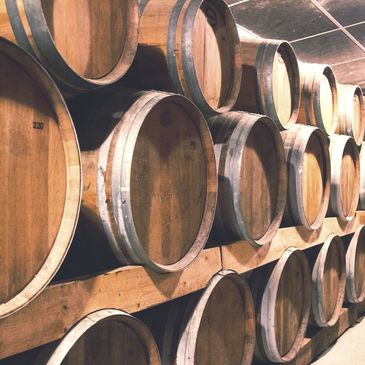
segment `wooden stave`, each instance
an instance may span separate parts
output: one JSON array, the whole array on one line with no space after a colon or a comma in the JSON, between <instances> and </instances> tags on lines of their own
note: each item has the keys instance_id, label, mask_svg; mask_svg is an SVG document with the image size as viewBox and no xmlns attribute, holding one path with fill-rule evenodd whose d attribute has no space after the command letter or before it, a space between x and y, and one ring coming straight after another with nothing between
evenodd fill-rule
<instances>
[{"instance_id":1,"label":"wooden stave","mask_svg":"<svg viewBox=\"0 0 365 365\"><path fill-rule=\"evenodd\" d=\"M256 107L252 110L247 109L248 111L257 112L269 116L278 126L282 130L290 129L296 122L299 114L300 98L301 93L298 61L293 48L288 41L269 39L251 39L241 36L241 51L245 53L245 48L248 46L253 54L246 59L248 65L255 67L256 77L255 93L256 95ZM290 66L292 86L293 91L292 112L290 119L285 126L279 119L275 107L272 88L272 66L276 52L286 56L286 60ZM246 110L245 104L238 101L235 105L235 109ZM243 76L241 88L244 88L245 78Z\"/></svg>"},{"instance_id":2,"label":"wooden stave","mask_svg":"<svg viewBox=\"0 0 365 365\"><path fill-rule=\"evenodd\" d=\"M359 295L356 289L356 256L357 246L359 243L361 235L364 235L364 225L361 225L355 232L352 236L348 245L346 253L346 271L347 275L346 280L346 301L350 303L360 303L364 301L365 297L365 283L363 286Z\"/></svg>"},{"instance_id":3,"label":"wooden stave","mask_svg":"<svg viewBox=\"0 0 365 365\"><path fill-rule=\"evenodd\" d=\"M84 186L88 186L91 181L97 192L91 199L87 198L89 194L85 189L82 207L82 211L92 218L101 228L106 236L111 250L121 264L143 264L158 272L171 272L180 271L192 262L203 248L208 238L214 217L217 193L217 178L213 144L206 121L197 108L186 98L180 95L163 92L151 91L143 91L135 93L125 90L114 95L113 91L103 96L109 105L105 109L113 107L118 99L118 94L122 96L125 103L121 108L127 108L113 131L100 147L99 152L90 158L82 152L84 171L88 170L86 166L91 162L93 166L97 166L97 174L93 171L89 174L84 172ZM188 111L195 118L196 126L199 131L204 148L207 165L207 193L205 210L198 235L185 256L175 263L163 264L151 260L141 244L133 224L133 217L130 198L129 177L132 160L127 157L132 155L136 139L145 117L153 107L163 100L173 100ZM75 123L87 120L88 115L93 115L93 109L84 113L81 106L81 115L74 110ZM106 175L112 183L107 186L105 182ZM95 94L97 101L99 95ZM122 159L118 156L126 156ZM108 170L107 166L112 166ZM88 102L87 95L85 99Z\"/></svg>"},{"instance_id":4,"label":"wooden stave","mask_svg":"<svg viewBox=\"0 0 365 365\"><path fill-rule=\"evenodd\" d=\"M311 300L310 273L308 261L304 252L294 247L289 247L284 252L279 260L275 263L268 265L253 272L250 286L252 291L255 307L258 303L260 307L260 312L256 314L256 335L257 337L255 349L255 357L262 361L269 361L279 363L289 362L295 358L301 347L309 322L311 306ZM293 254L300 258L304 275L304 280L307 284L305 288L305 310L302 319L299 331L289 352L284 355L280 355L279 351L275 342L275 309L276 291L279 285L279 280L275 284L275 277L284 270L286 262ZM260 293L259 283L264 281L265 285L264 291ZM274 282L274 289L269 288L269 282ZM258 329L266 329L261 331Z\"/></svg>"},{"instance_id":5,"label":"wooden stave","mask_svg":"<svg viewBox=\"0 0 365 365\"><path fill-rule=\"evenodd\" d=\"M312 272L312 312L314 321L317 326L324 327L332 326L336 324L341 313L342 306L345 298L346 282L346 261L344 245L340 237L331 233L324 243L316 259ZM323 309L323 278L327 253L331 244L336 244L338 250L341 258L341 263L343 268L340 277L339 291L335 308L331 317L327 321Z\"/></svg>"},{"instance_id":6,"label":"wooden stave","mask_svg":"<svg viewBox=\"0 0 365 365\"><path fill-rule=\"evenodd\" d=\"M222 201L230 207L225 209L225 213L230 212L229 218L224 220L220 207L220 199L218 194L218 199L214 226L220 231L232 231L241 239L245 239L255 246L261 246L271 241L279 228L283 217L286 203L287 183L286 163L283 148L278 150L278 157L283 163L281 168L279 181L282 183L279 192L277 204L274 210L276 213L268 228L264 233L261 238L257 239L252 238L247 229L241 212L239 199L240 186L239 175L242 157L247 139L255 123L264 123L272 132L277 146L283 146L282 140L279 134L279 130L269 117L242 112L229 112L208 119L213 138L215 145L215 150L218 172L220 172L233 183L233 191L238 192ZM234 154L226 153L225 158L222 162L222 149L216 140L222 138L222 134L227 141L224 143L228 149L235 152ZM232 159L235 164L238 168L232 168ZM237 138L238 143L234 143Z\"/></svg>"},{"instance_id":7,"label":"wooden stave","mask_svg":"<svg viewBox=\"0 0 365 365\"><path fill-rule=\"evenodd\" d=\"M128 24L124 27L127 31L127 47L124 48L118 62L110 73L103 77L98 79L93 79L84 77L75 72L67 63L57 49L50 32L42 9L41 0L23 0L19 2L8 0L2 0L3 11L7 13L7 19L3 21L2 25L7 38L21 47L38 59L42 64L52 75L59 84L66 96L91 90L96 88L114 83L124 76L132 63L137 50L138 42L139 11L137 3L133 0L123 0L128 2L128 14L126 17Z\"/></svg>"},{"instance_id":8,"label":"wooden stave","mask_svg":"<svg viewBox=\"0 0 365 365\"><path fill-rule=\"evenodd\" d=\"M343 84L337 83L339 103L339 123L336 132L339 133L350 136L354 139L356 144L360 147L364 138L365 130L365 104L364 99L361 88L357 85ZM350 109L347 105L353 105L353 98L354 94L358 96L360 103L361 112L360 113L360 132L358 136L354 134L353 118L349 114Z\"/></svg>"},{"instance_id":9,"label":"wooden stave","mask_svg":"<svg viewBox=\"0 0 365 365\"><path fill-rule=\"evenodd\" d=\"M302 225L309 230L314 230L320 228L326 216L330 199L330 195L332 170L330 164L329 146L327 138L318 127L296 125L289 130L282 132L287 161L289 165L288 168L288 196L286 208L284 214L284 221L289 222L293 222L298 225ZM325 154L326 168L326 181L320 213L313 224L310 225L305 215L304 208L301 198L298 202L298 196L302 198L301 177L299 165L301 168L307 141L314 132L322 141L322 150ZM295 186L295 190L289 188ZM298 140L303 137L305 140ZM296 182L300 181L299 186Z\"/></svg>"},{"instance_id":10,"label":"wooden stave","mask_svg":"<svg viewBox=\"0 0 365 365\"><path fill-rule=\"evenodd\" d=\"M352 151L355 155L356 159L355 163L357 171L359 171L359 153L355 142L352 137L343 135L335 135L329 136L330 140L330 148L329 146L331 162L331 189L329 207L329 212L338 216L342 221L347 222L351 221L355 216L358 203L360 186L358 185L353 197L352 207L349 214L345 215L342 207L340 191L340 186L342 159L343 152L347 144L351 145ZM337 162L341 160L341 163Z\"/></svg>"},{"instance_id":11,"label":"wooden stave","mask_svg":"<svg viewBox=\"0 0 365 365\"><path fill-rule=\"evenodd\" d=\"M299 69L302 70L301 82L302 86L301 101L298 122L301 123L316 126L324 131L328 135L335 134L339 124L339 113L337 85L335 75L331 66L323 64L312 64L301 62L299 62ZM321 114L320 105L320 83L319 76L324 74L327 78L331 87L332 93L332 99L334 108L331 128L327 129L324 124Z\"/></svg>"},{"instance_id":12,"label":"wooden stave","mask_svg":"<svg viewBox=\"0 0 365 365\"><path fill-rule=\"evenodd\" d=\"M363 210L365 209L365 147L365 143L363 142L360 149L359 159L360 177L360 187L359 202L358 209Z\"/></svg>"},{"instance_id":13,"label":"wooden stave","mask_svg":"<svg viewBox=\"0 0 365 365\"><path fill-rule=\"evenodd\" d=\"M204 0L193 1L189 0L168 0L163 4L157 0L149 0L143 7L141 18L139 49L136 58L135 74L144 74L143 69L138 67L139 61L144 62L146 52L143 47L157 48L165 64L156 72L161 72L158 82L141 80L137 75L139 86L143 88L155 88L161 90L175 92L187 96L195 103L206 117L230 111L233 107L238 95L242 75L240 61L239 37L233 16L226 2L222 0L210 0L223 14L232 39L232 64L233 72L231 88L223 106L216 108L212 107L206 100L200 88L195 69L192 49L193 47L192 41L193 37L192 32L196 14ZM150 39L151 32L144 30L144 17L154 17L162 9L168 13L158 17L155 23L157 31L163 34L167 33L167 39L162 42L156 39Z\"/></svg>"},{"instance_id":14,"label":"wooden stave","mask_svg":"<svg viewBox=\"0 0 365 365\"><path fill-rule=\"evenodd\" d=\"M61 129L65 139L64 143L65 155L67 163L67 186L65 204L63 215L59 229L50 253L39 271L25 288L20 291L17 295L7 302L0 304L0 318L6 317L21 309L36 297L47 286L59 269L66 256L74 235L81 206L82 184L82 177L81 158L77 136L74 127L71 117L62 96L54 82L43 67L29 54L14 44L4 38L0 37L0 47L2 52L19 64L28 72L32 75L33 79L38 78L40 86L47 92L47 96L53 107L58 120L62 125Z\"/></svg>"}]
</instances>

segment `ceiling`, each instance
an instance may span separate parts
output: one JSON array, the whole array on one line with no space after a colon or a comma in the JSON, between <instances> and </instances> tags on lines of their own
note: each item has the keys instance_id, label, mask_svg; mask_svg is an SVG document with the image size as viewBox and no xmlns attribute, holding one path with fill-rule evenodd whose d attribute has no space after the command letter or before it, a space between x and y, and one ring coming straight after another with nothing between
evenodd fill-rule
<instances>
[{"instance_id":1,"label":"ceiling","mask_svg":"<svg viewBox=\"0 0 365 365\"><path fill-rule=\"evenodd\" d=\"M345 83L355 83L365 89L365 0L245 0L241 1L233 0L226 0L235 18L236 23L257 35L264 38L285 39L290 41L296 52L299 59L308 62L326 63L332 65L338 81Z\"/></svg>"}]
</instances>

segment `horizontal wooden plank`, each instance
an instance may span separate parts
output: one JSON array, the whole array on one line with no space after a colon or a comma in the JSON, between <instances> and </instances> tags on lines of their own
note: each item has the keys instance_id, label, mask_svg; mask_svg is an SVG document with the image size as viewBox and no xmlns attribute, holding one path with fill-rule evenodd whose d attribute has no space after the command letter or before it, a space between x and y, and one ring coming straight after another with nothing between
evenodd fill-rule
<instances>
[{"instance_id":1,"label":"horizontal wooden plank","mask_svg":"<svg viewBox=\"0 0 365 365\"><path fill-rule=\"evenodd\" d=\"M80 319L91 312L103 308L117 308L130 313L138 311L196 291L205 287L213 275L221 269L221 256L219 248L205 249L190 266L180 273L158 274L139 266L128 266L97 276L60 284L52 285L47 288L34 300L27 306L9 317L0 320L0 359L28 350L61 338L68 329Z\"/></svg>"},{"instance_id":2,"label":"horizontal wooden plank","mask_svg":"<svg viewBox=\"0 0 365 365\"><path fill-rule=\"evenodd\" d=\"M357 212L356 217L350 222L346 224L341 223L337 218L326 218L322 227L316 230L310 232L301 226L297 227L281 228L276 235L271 243L260 247L254 247L246 241L240 241L221 247L222 253L222 264L224 269L230 269L235 270L240 273L246 272L258 267L279 259L285 249L289 247L296 247L301 249L305 249L323 243L329 234L333 233L342 236L354 232L360 224L360 219L365 221L365 212Z\"/></svg>"}]
</instances>

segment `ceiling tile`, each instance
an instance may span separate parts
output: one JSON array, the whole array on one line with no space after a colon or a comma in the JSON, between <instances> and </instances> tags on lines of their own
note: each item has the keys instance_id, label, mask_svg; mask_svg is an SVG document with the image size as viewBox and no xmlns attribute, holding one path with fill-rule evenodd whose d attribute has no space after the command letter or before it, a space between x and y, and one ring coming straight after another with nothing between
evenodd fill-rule
<instances>
[{"instance_id":1,"label":"ceiling tile","mask_svg":"<svg viewBox=\"0 0 365 365\"><path fill-rule=\"evenodd\" d=\"M335 29L335 25L324 15L308 0L251 0L230 7L237 23L247 28L262 37L271 38L293 40L313 35Z\"/></svg>"},{"instance_id":2,"label":"ceiling tile","mask_svg":"<svg viewBox=\"0 0 365 365\"><path fill-rule=\"evenodd\" d=\"M359 25L346 28L361 44L365 47L365 23Z\"/></svg>"},{"instance_id":3,"label":"ceiling tile","mask_svg":"<svg viewBox=\"0 0 365 365\"><path fill-rule=\"evenodd\" d=\"M335 73L337 80L342 83L351 83L356 84L365 83L365 57L364 59L356 60L333 66L333 69Z\"/></svg>"}]
</instances>

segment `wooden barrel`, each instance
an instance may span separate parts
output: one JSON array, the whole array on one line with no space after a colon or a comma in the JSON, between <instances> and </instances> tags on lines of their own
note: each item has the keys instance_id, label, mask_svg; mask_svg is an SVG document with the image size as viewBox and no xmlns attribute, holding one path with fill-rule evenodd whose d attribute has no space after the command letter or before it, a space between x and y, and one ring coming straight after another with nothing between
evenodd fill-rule
<instances>
[{"instance_id":1,"label":"wooden barrel","mask_svg":"<svg viewBox=\"0 0 365 365\"><path fill-rule=\"evenodd\" d=\"M22 0L16 1L0 0L0 21L1 35L16 43L35 56L60 83L69 91L75 92L90 89L117 81L125 74L134 58L138 43L138 4L133 0L108 0L104 1L96 0L42 0L32 1Z\"/></svg>"},{"instance_id":2,"label":"wooden barrel","mask_svg":"<svg viewBox=\"0 0 365 365\"><path fill-rule=\"evenodd\" d=\"M241 37L242 78L240 90L234 109L268 115L278 125L281 130L288 129L296 122L299 110L300 94L300 80L297 59L294 50L288 42L278 40L247 38Z\"/></svg>"},{"instance_id":3,"label":"wooden barrel","mask_svg":"<svg viewBox=\"0 0 365 365\"><path fill-rule=\"evenodd\" d=\"M356 144L360 146L364 138L365 128L365 111L364 100L361 88L357 85L337 84L339 104L339 124L337 129L337 133L348 135L354 138Z\"/></svg>"},{"instance_id":4,"label":"wooden barrel","mask_svg":"<svg viewBox=\"0 0 365 365\"><path fill-rule=\"evenodd\" d=\"M0 295L0 318L8 315L24 306L42 291L57 271L69 247L74 231L79 211L81 190L81 167L79 149L72 121L65 104L56 86L41 66L23 50L1 37L0 42L0 95L1 145L0 166L2 172L0 180L0 200L2 204L2 212L0 216L1 246Z\"/></svg>"},{"instance_id":5,"label":"wooden barrel","mask_svg":"<svg viewBox=\"0 0 365 365\"><path fill-rule=\"evenodd\" d=\"M302 225L310 230L319 228L322 224L327 212L330 193L330 160L328 146L328 139L320 129L311 126L295 125L289 130L281 133L283 138L288 171L288 188L287 203L284 215L284 225Z\"/></svg>"},{"instance_id":6,"label":"wooden barrel","mask_svg":"<svg viewBox=\"0 0 365 365\"><path fill-rule=\"evenodd\" d=\"M307 253L310 259L313 263L312 268L312 314L311 323L321 327L326 327L335 325L340 315L345 296L346 278L346 262L344 245L340 237L330 234L320 249L316 247Z\"/></svg>"},{"instance_id":7,"label":"wooden barrel","mask_svg":"<svg viewBox=\"0 0 365 365\"><path fill-rule=\"evenodd\" d=\"M360 184L359 201L358 209L363 210L365 210L365 143L363 142L361 146L359 157Z\"/></svg>"},{"instance_id":8,"label":"wooden barrel","mask_svg":"<svg viewBox=\"0 0 365 365\"><path fill-rule=\"evenodd\" d=\"M201 364L218 365L226 364L235 365L248 365L252 363L255 339L254 309L250 289L244 280L238 274L231 271L221 271L213 277L205 290L180 299L161 308L157 308L144 314L143 318L150 326L159 346L163 365L197 365Z\"/></svg>"},{"instance_id":9,"label":"wooden barrel","mask_svg":"<svg viewBox=\"0 0 365 365\"><path fill-rule=\"evenodd\" d=\"M141 264L146 265L157 271L176 271L184 268L196 257L206 243L213 222L217 195L217 175L213 144L206 121L195 105L186 98L180 95L154 91L133 93L122 90L115 92L108 92L104 95L97 93L75 99L70 106L80 140L83 168L83 189L82 212L90 221L90 226L98 226L104 237L106 237L115 256L124 264Z\"/></svg>"},{"instance_id":10,"label":"wooden barrel","mask_svg":"<svg viewBox=\"0 0 365 365\"><path fill-rule=\"evenodd\" d=\"M346 136L332 135L330 138L331 174L330 210L328 214L337 216L343 221L350 221L354 218L358 204L359 198L360 183L359 160L359 154L358 149L353 138Z\"/></svg>"},{"instance_id":11,"label":"wooden barrel","mask_svg":"<svg viewBox=\"0 0 365 365\"><path fill-rule=\"evenodd\" d=\"M300 110L298 118L298 123L306 124L315 126L321 129L328 135L334 134L338 126L338 100L336 79L332 69L329 65L319 64L314 64L299 62L299 67L301 78L301 97Z\"/></svg>"},{"instance_id":12,"label":"wooden barrel","mask_svg":"<svg viewBox=\"0 0 365 365\"><path fill-rule=\"evenodd\" d=\"M153 88L180 93L192 99L206 116L231 110L237 98L241 79L239 40L235 22L227 4L222 0L184 0L180 1L172 0L151 0L145 5L140 22L140 31L139 46L135 63L135 82L142 88Z\"/></svg>"},{"instance_id":13,"label":"wooden barrel","mask_svg":"<svg viewBox=\"0 0 365 365\"><path fill-rule=\"evenodd\" d=\"M262 360L282 363L293 360L299 351L307 328L310 313L311 299L310 274L308 262L305 253L295 248L288 248L283 254L277 263L269 264L254 270L251 279L251 288L256 310L256 339L255 356Z\"/></svg>"},{"instance_id":14,"label":"wooden barrel","mask_svg":"<svg viewBox=\"0 0 365 365\"><path fill-rule=\"evenodd\" d=\"M226 240L242 239L249 240L252 244L261 245L271 241L280 226L285 207L287 183L287 174L284 149L279 130L270 118L258 115L240 112L229 112L210 118L208 121L213 137L218 168L218 198L215 222L216 231Z\"/></svg>"},{"instance_id":15,"label":"wooden barrel","mask_svg":"<svg viewBox=\"0 0 365 365\"><path fill-rule=\"evenodd\" d=\"M360 226L353 235L345 238L345 243L347 247L346 256L346 271L347 275L346 284L346 298L349 303L362 303L365 299L365 226Z\"/></svg>"}]
</instances>

